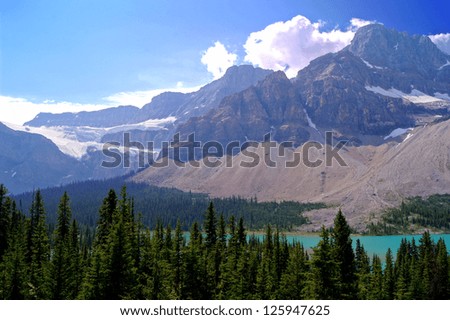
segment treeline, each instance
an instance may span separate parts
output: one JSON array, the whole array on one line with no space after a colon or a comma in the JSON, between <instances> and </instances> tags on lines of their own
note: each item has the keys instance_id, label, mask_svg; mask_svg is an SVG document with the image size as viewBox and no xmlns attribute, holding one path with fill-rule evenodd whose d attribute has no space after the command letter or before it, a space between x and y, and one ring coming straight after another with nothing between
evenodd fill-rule
<instances>
[{"instance_id":1,"label":"treeline","mask_svg":"<svg viewBox=\"0 0 450 320\"><path fill-rule=\"evenodd\" d=\"M300 203L291 201L273 202L259 202L256 198L246 199L235 197L220 199L212 199L205 194L186 192L172 188L162 188L139 183L127 182L127 194L134 199L135 212L143 212L142 222L148 226L155 226L158 221L175 229L177 221L181 222L183 230L187 231L194 221L203 222L203 213L209 202L213 201L218 212L222 213L227 220L233 215L237 217L243 217L251 230L262 229L268 224L274 224L285 230L290 230L308 222L302 212L326 207L323 203ZM57 210L61 194L66 191L70 195L72 208L74 217L80 224L91 227L95 227L98 217L98 211L103 198L111 188L119 194L124 182L123 177L107 180L89 181L74 183L60 187L48 188L41 191L48 213L47 219L50 224L55 224L57 217ZM34 194L31 192L13 196L20 209L24 212L29 212L30 204Z\"/></svg>"},{"instance_id":2,"label":"treeline","mask_svg":"<svg viewBox=\"0 0 450 320\"><path fill-rule=\"evenodd\" d=\"M426 228L429 229L437 229L446 232L450 231L450 195L446 194L440 195L436 194L424 199L420 197L415 197L409 198L402 202L400 207L388 209L382 217L381 221L377 223L368 224L368 230L370 234L394 234L405 233Z\"/></svg>"},{"instance_id":3,"label":"treeline","mask_svg":"<svg viewBox=\"0 0 450 320\"><path fill-rule=\"evenodd\" d=\"M151 229L144 226L140 214L135 215L134 202L123 188L119 196L111 189L101 203L96 231L91 244L72 216L69 196L65 192L58 205L57 223L50 233L41 193L36 191L29 218L18 210L14 201L6 195L6 188L0 187L0 298L7 299L449 299L449 257L444 241L433 242L426 232L419 243L403 241L394 261L392 252L388 249L384 269L379 257L369 258L363 247L358 243L353 251L349 227L342 213L338 212L331 230L322 228L321 241L310 253L299 243L290 243L278 230L267 225L264 240L248 236L243 218L235 219L233 215L226 221L223 215L217 213L212 202L207 206L203 224L193 223L190 227L188 242L179 222L174 229L159 222Z\"/></svg>"}]
</instances>

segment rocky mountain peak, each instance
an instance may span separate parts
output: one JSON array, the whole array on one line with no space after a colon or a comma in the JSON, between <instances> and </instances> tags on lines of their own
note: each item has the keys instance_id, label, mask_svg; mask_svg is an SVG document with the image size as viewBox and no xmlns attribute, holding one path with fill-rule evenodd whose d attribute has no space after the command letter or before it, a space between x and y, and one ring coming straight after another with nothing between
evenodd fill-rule
<instances>
[{"instance_id":1,"label":"rocky mountain peak","mask_svg":"<svg viewBox=\"0 0 450 320\"><path fill-rule=\"evenodd\" d=\"M431 76L435 74L437 70L448 61L450 57L438 49L436 45L427 36L419 35L412 36L404 32L400 32L393 29L389 29L380 24L372 24L359 28L347 49L355 55L372 65L391 69L403 72L414 72L426 76Z\"/></svg>"}]
</instances>

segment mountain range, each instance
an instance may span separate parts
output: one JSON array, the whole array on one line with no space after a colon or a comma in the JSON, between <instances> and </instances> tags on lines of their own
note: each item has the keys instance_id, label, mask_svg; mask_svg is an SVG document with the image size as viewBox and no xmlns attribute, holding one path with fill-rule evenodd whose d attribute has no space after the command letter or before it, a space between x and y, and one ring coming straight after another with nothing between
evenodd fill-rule
<instances>
[{"instance_id":1,"label":"mountain range","mask_svg":"<svg viewBox=\"0 0 450 320\"><path fill-rule=\"evenodd\" d=\"M372 213L396 204L408 196L450 192L450 119L450 56L442 52L425 36L411 35L387 28L378 23L359 28L350 45L338 52L326 54L312 61L291 80L285 74L244 65L231 67L222 78L212 82L195 92L186 94L170 92L163 93L141 108L124 106L93 112L54 114L44 113L22 126L0 126L3 153L0 157L0 179L15 193L34 188L60 184L75 180L111 177L131 173L140 169L130 180L208 193L215 196L239 195L267 200L321 201L344 208L353 226L363 229ZM132 140L144 144L153 140L156 146L171 139L176 132L183 140L193 133L199 142L216 141L224 145L232 141L261 143L253 150L262 157L268 156L263 141L268 133L277 145L290 141L292 146L283 149L287 155L302 151L308 141L324 143L327 132L331 132L335 141L349 141L341 151L347 166L343 167L335 163L331 166L284 168L280 154L273 154L277 167L258 166L254 168L232 167L199 168L189 167L181 169L174 164L165 168L137 168L136 150L120 149L133 155L131 167L110 169L99 168L104 143L113 142L123 143L125 131L129 133ZM312 229L331 220L331 208L309 213ZM239 163L247 155L240 153L215 155ZM311 157L323 157L322 150L315 150Z\"/></svg>"}]
</instances>

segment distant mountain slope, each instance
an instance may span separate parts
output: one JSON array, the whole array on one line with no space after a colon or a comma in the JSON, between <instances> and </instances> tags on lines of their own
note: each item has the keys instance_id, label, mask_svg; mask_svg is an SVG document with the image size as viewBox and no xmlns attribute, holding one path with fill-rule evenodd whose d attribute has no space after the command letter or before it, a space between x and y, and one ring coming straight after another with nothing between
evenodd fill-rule
<instances>
[{"instance_id":1,"label":"distant mountain slope","mask_svg":"<svg viewBox=\"0 0 450 320\"><path fill-rule=\"evenodd\" d=\"M273 138L279 141L285 141L304 142L309 138L307 117L300 96L284 73L280 71L268 76L257 84L245 90L223 99L218 108L212 110L203 117L192 118L184 124L180 125L177 130L184 137L194 132L197 141L217 141L225 145L230 141L238 141L243 142L247 140L256 141L262 141L266 133L273 132Z\"/></svg>"},{"instance_id":2,"label":"distant mountain slope","mask_svg":"<svg viewBox=\"0 0 450 320\"><path fill-rule=\"evenodd\" d=\"M35 127L48 126L46 127L59 126L80 126L103 127L111 127L129 123L130 122L138 122L140 109L133 106L118 106L120 107L106 109L97 111L72 113L68 112L59 114L47 113L40 113L33 119L24 125Z\"/></svg>"},{"instance_id":3,"label":"distant mountain slope","mask_svg":"<svg viewBox=\"0 0 450 320\"><path fill-rule=\"evenodd\" d=\"M0 123L0 166L0 182L8 186L9 191L16 193L35 188L43 187L67 183L76 179L86 179L90 176L87 167L73 158L64 154L48 139L40 135L15 131Z\"/></svg>"},{"instance_id":4,"label":"distant mountain slope","mask_svg":"<svg viewBox=\"0 0 450 320\"><path fill-rule=\"evenodd\" d=\"M412 126L416 121L418 115L437 113L447 114L450 103L450 69L447 65L450 57L441 51L425 36L413 36L386 28L382 25L374 24L359 28L350 45L339 52L327 54L312 61L309 66L300 71L294 81L303 99L310 117L319 127L336 129L345 134L356 135L360 134L383 135L398 127L406 128Z\"/></svg>"},{"instance_id":5,"label":"distant mountain slope","mask_svg":"<svg viewBox=\"0 0 450 320\"><path fill-rule=\"evenodd\" d=\"M223 77L208 84L195 92L186 94L174 92L166 92L154 97L152 101L144 106L140 109L133 106L121 106L93 112L67 113L60 114L42 113L38 114L34 119L26 123L26 125L37 127L44 126L79 126L110 127L127 124L132 124L142 122L151 119L161 119L173 116L177 118L178 122L182 122L193 116L201 115L216 107L224 97L234 93L245 89L266 77L271 71L258 68L248 65L230 67Z\"/></svg>"},{"instance_id":6,"label":"distant mountain slope","mask_svg":"<svg viewBox=\"0 0 450 320\"><path fill-rule=\"evenodd\" d=\"M184 168L178 168L173 165L166 168L149 168L137 174L132 180L138 182L144 182L161 186L171 186L186 190L207 193L217 197L238 194L245 197L257 197L261 200L273 200L320 201L341 206L348 216L352 225L361 230L365 228L371 213L392 205L398 205L402 198L410 196L450 192L450 120L417 128L408 134L404 134L399 140L378 146L345 147L340 153L348 166L342 167L335 162L327 167L323 164L315 168L310 168L302 164L293 168L285 168L286 158L279 157L277 149L273 149L272 159L277 162L276 168L267 167L262 161L266 155L261 147L257 149L261 162L257 167L247 168L237 165L243 161L250 159L241 153L233 158L234 167L230 168L223 166L215 168L195 168L191 166ZM332 224L334 208L307 214L314 224L308 227L318 230L322 223ZM324 159L323 151L311 149L310 159ZM286 149L287 159L293 160L292 150ZM295 150L301 153L302 148Z\"/></svg>"},{"instance_id":7,"label":"distant mountain slope","mask_svg":"<svg viewBox=\"0 0 450 320\"><path fill-rule=\"evenodd\" d=\"M248 89L231 95L222 101L219 107L200 117L194 117L176 129L185 135L194 132L199 140L204 142L212 140L224 143L235 140L243 141L247 139L261 141L265 133L272 132L275 140L279 142L290 140L299 145L308 140L312 134L315 139L320 139L325 131L334 131L336 136L351 138L361 144L371 143L378 144L384 143L384 137L397 128L408 128L414 126L428 116L449 114L450 104L450 77L444 77L450 69L447 65L450 57L442 52L425 36L413 36L388 29L381 25L374 24L359 29L350 45L337 53L331 53L315 59L290 82L279 74L271 75Z\"/></svg>"}]
</instances>

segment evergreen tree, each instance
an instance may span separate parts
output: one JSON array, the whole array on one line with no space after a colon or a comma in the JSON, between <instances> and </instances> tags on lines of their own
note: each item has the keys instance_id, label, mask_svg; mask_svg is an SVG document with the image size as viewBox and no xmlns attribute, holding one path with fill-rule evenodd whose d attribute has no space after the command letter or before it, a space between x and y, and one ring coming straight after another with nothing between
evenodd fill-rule
<instances>
[{"instance_id":1,"label":"evergreen tree","mask_svg":"<svg viewBox=\"0 0 450 320\"><path fill-rule=\"evenodd\" d=\"M204 224L204 229L206 236L205 241L205 245L207 249L210 249L214 247L216 243L217 239L217 221L216 214L213 203L211 201L206 212L206 214Z\"/></svg>"},{"instance_id":2,"label":"evergreen tree","mask_svg":"<svg viewBox=\"0 0 450 320\"><path fill-rule=\"evenodd\" d=\"M66 299L76 299L80 293L82 284L83 276L85 270L82 255L81 257L80 238L80 232L76 220L73 220L70 227L69 231L68 246L68 257L67 261L68 265L67 270L67 277L65 282L65 286L62 292L62 296Z\"/></svg>"},{"instance_id":3,"label":"evergreen tree","mask_svg":"<svg viewBox=\"0 0 450 320\"><path fill-rule=\"evenodd\" d=\"M25 216L17 210L14 201L11 208L11 227L9 231L8 246L3 256L3 260L0 264L0 298L5 299L19 300L25 298L27 294L27 282L28 266L26 262L26 243Z\"/></svg>"},{"instance_id":4,"label":"evergreen tree","mask_svg":"<svg viewBox=\"0 0 450 320\"><path fill-rule=\"evenodd\" d=\"M109 279L110 271L109 269L110 263L109 259L110 255L109 243L111 240L110 234L112 234L114 217L116 217L117 206L118 200L115 192L112 188L108 193L107 197L103 201L103 203L99 211L99 219L97 225L96 232L89 264L83 280L80 296L83 299L107 299L109 292Z\"/></svg>"},{"instance_id":5,"label":"evergreen tree","mask_svg":"<svg viewBox=\"0 0 450 320\"><path fill-rule=\"evenodd\" d=\"M182 232L181 225L180 221L178 220L175 231L175 234L173 244L173 252L174 256L172 260L172 268L174 273L173 278L174 295L175 299L181 299L181 295L183 284L183 280L184 276L183 271L183 262L184 256L183 249L185 246L185 240Z\"/></svg>"},{"instance_id":6,"label":"evergreen tree","mask_svg":"<svg viewBox=\"0 0 450 320\"><path fill-rule=\"evenodd\" d=\"M338 299L341 295L339 290L341 273L340 268L333 256L333 249L331 245L329 231L322 227L321 235L321 239L318 244L313 250L310 273L309 282L307 290L307 299Z\"/></svg>"},{"instance_id":7,"label":"evergreen tree","mask_svg":"<svg viewBox=\"0 0 450 320\"><path fill-rule=\"evenodd\" d=\"M370 261L368 256L364 248L360 243L359 238L356 242L355 259L356 268L357 290L357 298L363 300L369 299L370 295L371 278L371 274Z\"/></svg>"},{"instance_id":8,"label":"evergreen tree","mask_svg":"<svg viewBox=\"0 0 450 320\"><path fill-rule=\"evenodd\" d=\"M285 300L300 300L304 299L303 293L305 289L308 269L307 264L306 254L302 245L298 243L296 243L291 247L291 251L287 267L281 278L279 293L279 298Z\"/></svg>"},{"instance_id":9,"label":"evergreen tree","mask_svg":"<svg viewBox=\"0 0 450 320\"><path fill-rule=\"evenodd\" d=\"M243 246L245 245L247 241L247 237L246 232L244 225L244 219L241 217L239 220L238 224L237 235L237 240L239 244L239 245Z\"/></svg>"},{"instance_id":10,"label":"evergreen tree","mask_svg":"<svg viewBox=\"0 0 450 320\"><path fill-rule=\"evenodd\" d=\"M387 251L385 261L384 279L383 282L383 299L392 300L394 297L395 280L394 275L393 259L391 250L390 247Z\"/></svg>"},{"instance_id":11,"label":"evergreen tree","mask_svg":"<svg viewBox=\"0 0 450 320\"><path fill-rule=\"evenodd\" d=\"M258 298L264 300L271 299L275 299L278 287L278 280L276 259L275 248L275 243L279 243L278 233L276 237L273 236L272 228L269 224L266 229L266 233L263 244L263 248L261 261L258 272L257 279L257 292L259 296Z\"/></svg>"},{"instance_id":12,"label":"evergreen tree","mask_svg":"<svg viewBox=\"0 0 450 320\"><path fill-rule=\"evenodd\" d=\"M4 185L0 183L0 262L3 255L7 248L8 244L8 233L10 225L10 210L9 206L10 200L7 196L8 191Z\"/></svg>"},{"instance_id":13,"label":"evergreen tree","mask_svg":"<svg viewBox=\"0 0 450 320\"><path fill-rule=\"evenodd\" d=\"M374 300L379 300L383 299L383 279L382 266L380 258L376 255L374 255L372 260L372 272L370 280L370 287L369 294L368 298Z\"/></svg>"},{"instance_id":14,"label":"evergreen tree","mask_svg":"<svg viewBox=\"0 0 450 320\"><path fill-rule=\"evenodd\" d=\"M33 299L47 299L50 297L49 278L49 269L50 247L44 204L39 189L35 196L31 212L32 216L30 250L29 254L30 258L29 287L28 296L26 297Z\"/></svg>"},{"instance_id":15,"label":"evergreen tree","mask_svg":"<svg viewBox=\"0 0 450 320\"><path fill-rule=\"evenodd\" d=\"M113 223L113 218L115 214L117 207L117 203L118 201L116 193L113 189L110 189L107 196L104 200L99 212L99 220L97 224L96 237L95 241L97 246L104 245L109 234Z\"/></svg>"},{"instance_id":16,"label":"evergreen tree","mask_svg":"<svg viewBox=\"0 0 450 320\"><path fill-rule=\"evenodd\" d=\"M425 232L419 241L420 242L419 249L419 268L420 276L422 280L422 291L421 289L422 298L427 299L433 299L434 293L433 286L434 270L435 258L434 245L429 233L430 232Z\"/></svg>"},{"instance_id":17,"label":"evergreen tree","mask_svg":"<svg viewBox=\"0 0 450 320\"><path fill-rule=\"evenodd\" d=\"M351 232L350 228L341 210L339 210L337 215L334 220L334 225L332 233L332 250L333 258L338 265L340 277L340 286L337 298L344 299L352 299L356 298L356 289L355 285L356 281L356 272L354 252L352 246L352 241L350 236Z\"/></svg>"},{"instance_id":18,"label":"evergreen tree","mask_svg":"<svg viewBox=\"0 0 450 320\"><path fill-rule=\"evenodd\" d=\"M447 299L450 297L449 293L449 263L448 252L445 243L442 238L438 240L436 247L436 260L434 276L434 299Z\"/></svg>"},{"instance_id":19,"label":"evergreen tree","mask_svg":"<svg viewBox=\"0 0 450 320\"><path fill-rule=\"evenodd\" d=\"M185 278L183 282L182 295L182 299L192 299L196 300L208 298L206 294L205 284L203 280L205 277L206 272L205 268L203 252L203 238L197 222L194 222L191 228L190 235L190 240L185 256L184 272Z\"/></svg>"},{"instance_id":20,"label":"evergreen tree","mask_svg":"<svg viewBox=\"0 0 450 320\"><path fill-rule=\"evenodd\" d=\"M51 264L51 272L52 286L51 291L53 299L65 299L63 292L69 284L70 260L71 256L70 247L70 237L71 215L71 211L68 194L65 192L61 199L58 211L57 225L54 234L54 239L53 254Z\"/></svg>"},{"instance_id":21,"label":"evergreen tree","mask_svg":"<svg viewBox=\"0 0 450 320\"><path fill-rule=\"evenodd\" d=\"M223 249L222 250L226 247L227 243L226 235L227 237L226 230L226 225L225 221L224 216L222 213L219 218L218 225L218 234L217 234L219 246Z\"/></svg>"}]
</instances>

